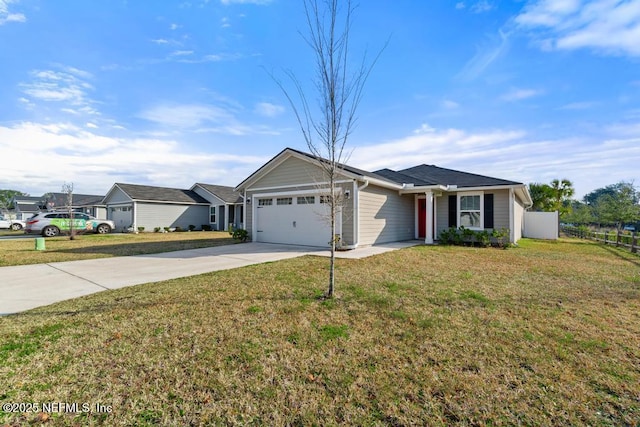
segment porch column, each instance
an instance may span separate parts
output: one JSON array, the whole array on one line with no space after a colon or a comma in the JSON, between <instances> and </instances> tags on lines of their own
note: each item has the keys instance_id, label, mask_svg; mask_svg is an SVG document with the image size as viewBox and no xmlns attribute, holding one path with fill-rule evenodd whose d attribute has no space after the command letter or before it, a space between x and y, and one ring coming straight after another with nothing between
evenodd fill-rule
<instances>
[{"instance_id":1,"label":"porch column","mask_svg":"<svg viewBox=\"0 0 640 427\"><path fill-rule=\"evenodd\" d=\"M426 208L425 221L425 244L434 244L433 227L433 207L434 197L432 191L428 191L425 193L426 199L426 203L425 210Z\"/></svg>"},{"instance_id":2,"label":"porch column","mask_svg":"<svg viewBox=\"0 0 640 427\"><path fill-rule=\"evenodd\" d=\"M225 221L223 230L226 231L228 231L229 218L229 205L225 203L224 208L224 221Z\"/></svg>"}]
</instances>

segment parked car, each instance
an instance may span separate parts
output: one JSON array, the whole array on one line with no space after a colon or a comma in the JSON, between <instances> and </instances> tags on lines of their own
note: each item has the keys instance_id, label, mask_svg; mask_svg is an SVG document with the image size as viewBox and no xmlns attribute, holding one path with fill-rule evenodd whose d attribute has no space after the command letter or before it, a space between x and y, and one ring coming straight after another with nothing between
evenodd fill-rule
<instances>
[{"instance_id":1,"label":"parked car","mask_svg":"<svg viewBox=\"0 0 640 427\"><path fill-rule=\"evenodd\" d=\"M626 225L628 226L624 226L623 230L625 231L629 231L634 232L636 231L636 229L634 225Z\"/></svg>"},{"instance_id":2,"label":"parked car","mask_svg":"<svg viewBox=\"0 0 640 427\"><path fill-rule=\"evenodd\" d=\"M46 237L53 237L62 233L66 233L70 232L71 221L69 212L42 212L35 215L26 221L25 233L32 234L40 234ZM92 232L100 234L110 233L115 227L114 221L102 219L98 219L87 214L73 212L73 228L79 232Z\"/></svg>"},{"instance_id":3,"label":"parked car","mask_svg":"<svg viewBox=\"0 0 640 427\"><path fill-rule=\"evenodd\" d=\"M24 221L11 219L5 217L1 215L0 216L0 229L10 229L14 231L17 231L23 229L26 225Z\"/></svg>"}]
</instances>

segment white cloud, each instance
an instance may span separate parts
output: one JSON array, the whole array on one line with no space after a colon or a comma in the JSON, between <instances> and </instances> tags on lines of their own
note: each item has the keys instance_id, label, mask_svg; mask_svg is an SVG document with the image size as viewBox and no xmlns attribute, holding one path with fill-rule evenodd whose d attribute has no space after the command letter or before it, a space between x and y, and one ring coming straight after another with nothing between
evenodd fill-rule
<instances>
[{"instance_id":1,"label":"white cloud","mask_svg":"<svg viewBox=\"0 0 640 427\"><path fill-rule=\"evenodd\" d=\"M594 102L575 102L573 103L569 103L558 108L561 110L584 110L589 109L595 106L597 104Z\"/></svg>"},{"instance_id":2,"label":"white cloud","mask_svg":"<svg viewBox=\"0 0 640 427\"><path fill-rule=\"evenodd\" d=\"M515 88L500 97L503 101L511 102L516 101L522 100L541 95L543 91L531 89L523 89Z\"/></svg>"},{"instance_id":3,"label":"white cloud","mask_svg":"<svg viewBox=\"0 0 640 427\"><path fill-rule=\"evenodd\" d=\"M464 2L458 2L457 4L456 2L455 8L459 10L464 9L465 7L465 6Z\"/></svg>"},{"instance_id":4,"label":"white cloud","mask_svg":"<svg viewBox=\"0 0 640 427\"><path fill-rule=\"evenodd\" d=\"M169 29L173 31L174 31L182 27L181 25L175 23L171 23L173 24L170 24Z\"/></svg>"},{"instance_id":5,"label":"white cloud","mask_svg":"<svg viewBox=\"0 0 640 427\"><path fill-rule=\"evenodd\" d=\"M21 13L13 13L9 11L9 4L17 2L11 0L0 0L0 25L10 22L19 22L21 23L26 22L26 16Z\"/></svg>"},{"instance_id":6,"label":"white cloud","mask_svg":"<svg viewBox=\"0 0 640 427\"><path fill-rule=\"evenodd\" d=\"M456 77L463 80L468 81L473 80L482 74L490 65L504 54L509 48L509 43L510 33L499 29L497 36L492 36L476 49L476 53L473 58L467 62L463 68Z\"/></svg>"},{"instance_id":7,"label":"white cloud","mask_svg":"<svg viewBox=\"0 0 640 427\"><path fill-rule=\"evenodd\" d=\"M13 153L12 162L5 162L0 180L0 188L17 188L28 193L38 195L50 191L58 191L63 182L73 182L76 191L91 194L105 194L115 182L121 182L187 188L196 182L206 182L214 184L236 185L269 159L260 156L227 154L223 152L190 152L179 141L154 138L113 138L97 134L94 129L84 129L68 124L52 124L24 123L13 127L0 127L0 151Z\"/></svg>"},{"instance_id":8,"label":"white cloud","mask_svg":"<svg viewBox=\"0 0 640 427\"><path fill-rule=\"evenodd\" d=\"M598 0L585 1L575 0L538 0L529 2L521 14L514 19L521 28L532 31L532 35L543 49L551 49L570 50L586 48L605 54L638 57L640 53L640 1Z\"/></svg>"},{"instance_id":9,"label":"white cloud","mask_svg":"<svg viewBox=\"0 0 640 427\"><path fill-rule=\"evenodd\" d=\"M372 171L383 168L400 169L422 164L433 164L443 167L527 183L532 182L548 182L555 178L567 177L574 182L578 199L594 189L623 180L637 179L637 172L633 165L640 163L640 123L611 127L602 135L581 135L569 138L541 139L521 130L497 129L470 131L459 129L438 129L425 125L405 137L378 144L360 146L354 149L349 163L353 166Z\"/></svg>"},{"instance_id":10,"label":"white cloud","mask_svg":"<svg viewBox=\"0 0 640 427\"><path fill-rule=\"evenodd\" d=\"M31 99L23 98L31 105L35 105L34 100L57 103L62 103L66 106L60 110L75 114L81 113L94 115L99 114L92 105L95 103L88 95L89 91L93 90L93 86L86 80L93 78L91 74L85 71L72 67L58 65L59 70L34 70L30 72L31 81L19 84L23 93ZM72 106L77 108L70 108Z\"/></svg>"},{"instance_id":11,"label":"white cloud","mask_svg":"<svg viewBox=\"0 0 640 427\"><path fill-rule=\"evenodd\" d=\"M213 122L217 123L233 119L233 114L225 109L219 107L199 104L181 105L162 104L153 107L140 113L140 117L150 121L155 122L161 125L180 128L194 128L202 125L208 122Z\"/></svg>"},{"instance_id":12,"label":"white cloud","mask_svg":"<svg viewBox=\"0 0 640 427\"><path fill-rule=\"evenodd\" d=\"M480 0L471 6L470 10L474 13L482 13L487 12L493 9L494 5L487 0Z\"/></svg>"},{"instance_id":13,"label":"white cloud","mask_svg":"<svg viewBox=\"0 0 640 427\"><path fill-rule=\"evenodd\" d=\"M451 110L459 108L459 103L456 102L451 100L446 100L445 98L442 103L443 108L448 109L446 110Z\"/></svg>"},{"instance_id":14,"label":"white cloud","mask_svg":"<svg viewBox=\"0 0 640 427\"><path fill-rule=\"evenodd\" d=\"M258 114L267 117L275 117L279 115L285 111L285 109L283 106L270 103L266 102L256 104L254 111Z\"/></svg>"},{"instance_id":15,"label":"white cloud","mask_svg":"<svg viewBox=\"0 0 640 427\"><path fill-rule=\"evenodd\" d=\"M177 50L179 51L175 51L170 54L172 56L188 56L193 54L195 52L191 50Z\"/></svg>"},{"instance_id":16,"label":"white cloud","mask_svg":"<svg viewBox=\"0 0 640 427\"><path fill-rule=\"evenodd\" d=\"M279 131L268 126L262 125L256 125L244 123L236 117L237 110L242 107L234 106L232 102L223 102L223 105L191 104L182 105L170 104L162 104L154 106L140 113L139 117L160 125L163 130L170 129L176 131L186 130L196 133L211 133L237 136L252 135L279 135ZM277 113L278 106L272 105L271 110L266 109L262 112Z\"/></svg>"}]
</instances>

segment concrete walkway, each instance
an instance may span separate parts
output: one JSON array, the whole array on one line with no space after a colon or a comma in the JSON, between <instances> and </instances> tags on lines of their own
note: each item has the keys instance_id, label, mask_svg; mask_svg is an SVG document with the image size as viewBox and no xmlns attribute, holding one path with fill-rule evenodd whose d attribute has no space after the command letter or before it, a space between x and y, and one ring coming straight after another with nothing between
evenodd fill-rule
<instances>
[{"instance_id":1,"label":"concrete walkway","mask_svg":"<svg viewBox=\"0 0 640 427\"><path fill-rule=\"evenodd\" d=\"M118 257L44 264L4 267L0 267L0 315L6 315L106 290L196 275L204 273L241 267L249 265L275 261L307 255L329 256L329 251L311 247L258 243L241 244L137 256ZM417 240L362 248L345 252L337 252L337 257L357 259L420 244Z\"/></svg>"}]
</instances>

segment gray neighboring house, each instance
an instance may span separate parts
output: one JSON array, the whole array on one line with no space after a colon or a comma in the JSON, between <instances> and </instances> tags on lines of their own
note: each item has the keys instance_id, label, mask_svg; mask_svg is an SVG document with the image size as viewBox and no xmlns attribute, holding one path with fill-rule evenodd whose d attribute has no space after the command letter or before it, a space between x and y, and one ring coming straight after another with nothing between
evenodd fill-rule
<instances>
[{"instance_id":1,"label":"gray neighboring house","mask_svg":"<svg viewBox=\"0 0 640 427\"><path fill-rule=\"evenodd\" d=\"M209 222L213 230L227 231L230 224L235 228L244 228L244 217L243 200L242 196L239 192L235 191L233 187L199 183L195 183L190 190L196 193L208 201L210 205L209 212Z\"/></svg>"},{"instance_id":2,"label":"gray neighboring house","mask_svg":"<svg viewBox=\"0 0 640 427\"><path fill-rule=\"evenodd\" d=\"M11 203L12 203L16 217L16 219L25 221L42 210L40 206L43 200L43 197L27 196L14 196Z\"/></svg>"},{"instance_id":3,"label":"gray neighboring house","mask_svg":"<svg viewBox=\"0 0 640 427\"><path fill-rule=\"evenodd\" d=\"M103 202L107 210L107 219L114 220L117 231L125 231L131 227L145 227L145 231L153 231L155 227L180 227L187 230L190 224L200 229L202 225L209 223L210 202L192 190L121 183L115 183L104 198Z\"/></svg>"},{"instance_id":4,"label":"gray neighboring house","mask_svg":"<svg viewBox=\"0 0 640 427\"><path fill-rule=\"evenodd\" d=\"M72 211L85 213L100 219L107 219L107 214L106 207L103 202L104 196L102 195L94 195L80 194L72 193ZM47 193L39 199L44 201L43 207L47 210L59 210L66 209L67 201L67 194L63 193Z\"/></svg>"},{"instance_id":5,"label":"gray neighboring house","mask_svg":"<svg viewBox=\"0 0 640 427\"><path fill-rule=\"evenodd\" d=\"M525 185L521 183L422 164L411 168L395 171L388 169L370 172L344 165L337 183L338 191L343 195L345 202L337 218L337 231L342 247L347 248L414 239L421 239L427 244L433 244L440 232L451 226L456 227L463 226L477 230L510 229L510 242L516 242L522 235L524 212L531 204L531 198ZM286 148L238 185L235 190L243 194L246 227L253 241L327 247L330 231L322 196L327 194L327 184L318 165L325 160L292 148Z\"/></svg>"}]
</instances>

